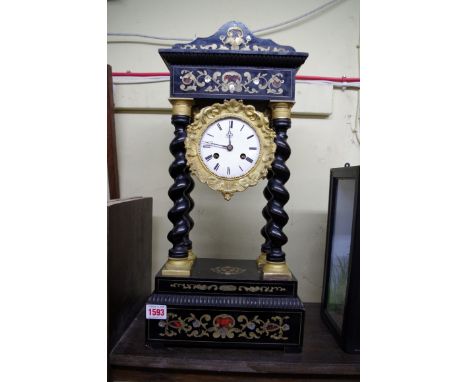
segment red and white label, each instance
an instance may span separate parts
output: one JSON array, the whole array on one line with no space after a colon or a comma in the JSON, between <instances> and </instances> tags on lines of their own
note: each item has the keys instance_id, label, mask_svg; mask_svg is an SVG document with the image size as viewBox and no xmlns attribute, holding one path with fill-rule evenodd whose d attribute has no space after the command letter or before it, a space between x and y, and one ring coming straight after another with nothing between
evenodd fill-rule
<instances>
[{"instance_id":1,"label":"red and white label","mask_svg":"<svg viewBox=\"0 0 468 382\"><path fill-rule=\"evenodd\" d=\"M146 307L146 318L149 319L167 319L167 306L165 305L153 305L147 304Z\"/></svg>"}]
</instances>

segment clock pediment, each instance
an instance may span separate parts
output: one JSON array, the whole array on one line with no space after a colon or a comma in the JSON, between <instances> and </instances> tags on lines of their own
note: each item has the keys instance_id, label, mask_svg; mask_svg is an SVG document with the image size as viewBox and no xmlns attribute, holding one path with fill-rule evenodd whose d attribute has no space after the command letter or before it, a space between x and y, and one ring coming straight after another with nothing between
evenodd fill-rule
<instances>
[{"instance_id":1,"label":"clock pediment","mask_svg":"<svg viewBox=\"0 0 468 382\"><path fill-rule=\"evenodd\" d=\"M219 28L217 32L210 36L197 38L191 42L187 43L175 44L172 49L195 50L233 51L247 52L280 53L290 53L295 52L294 48L290 46L280 45L270 39L263 39L255 36L246 25L238 21L229 21Z\"/></svg>"},{"instance_id":2,"label":"clock pediment","mask_svg":"<svg viewBox=\"0 0 468 382\"><path fill-rule=\"evenodd\" d=\"M308 53L296 52L293 47L279 44L269 39L263 39L254 35L244 23L237 21L231 21L226 23L214 34L208 37L198 37L191 42L174 44L170 49L160 49L159 52L170 71L171 88L171 97L224 99L281 100L294 100L295 86L295 75L298 69L308 57Z\"/></svg>"}]
</instances>

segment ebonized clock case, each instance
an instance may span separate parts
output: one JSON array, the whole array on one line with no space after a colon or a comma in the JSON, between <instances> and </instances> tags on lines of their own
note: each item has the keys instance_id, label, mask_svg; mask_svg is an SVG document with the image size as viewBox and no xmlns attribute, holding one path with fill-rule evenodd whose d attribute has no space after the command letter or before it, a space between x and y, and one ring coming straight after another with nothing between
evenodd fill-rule
<instances>
[{"instance_id":1,"label":"ebonized clock case","mask_svg":"<svg viewBox=\"0 0 468 382\"><path fill-rule=\"evenodd\" d=\"M272 348L301 352L303 336L304 307L297 294L298 284L286 263L285 254L282 247L288 240L282 229L289 219L284 207L290 197L284 185L289 178L289 170L285 163L291 153L287 140L287 131L291 126L291 111L295 96L295 75L309 53L297 52L291 46L279 45L271 40L258 38L242 22L232 21L225 24L212 36L158 50L170 72L170 97L174 137L169 147L174 159L169 170L174 182L168 192L174 206L167 213L173 227L167 236L173 247L169 249L167 261L155 277L155 289L146 304L164 306L168 316L160 319L146 319L146 341L148 346L162 346L166 345ZM188 127L194 125L205 107L212 106L215 111L224 107L216 104L246 106L263 114L274 139L271 162L261 175L269 180L263 194L268 202L261 212L266 224L260 232L264 240L257 253L242 254L243 259L252 256L252 260L203 259L203 254L193 250L189 234L195 223L189 215L195 205L190 193L194 187L193 174L198 175L188 164Z\"/></svg>"}]
</instances>

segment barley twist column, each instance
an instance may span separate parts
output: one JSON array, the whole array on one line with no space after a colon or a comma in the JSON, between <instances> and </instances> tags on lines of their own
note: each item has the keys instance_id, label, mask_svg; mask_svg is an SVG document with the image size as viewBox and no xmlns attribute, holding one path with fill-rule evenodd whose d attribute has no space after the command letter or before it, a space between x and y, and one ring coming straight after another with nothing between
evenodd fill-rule
<instances>
[{"instance_id":1,"label":"barley twist column","mask_svg":"<svg viewBox=\"0 0 468 382\"><path fill-rule=\"evenodd\" d=\"M267 210L269 218L265 229L269 242L269 250L266 254L266 262L263 268L263 278L268 279L278 278L285 279L291 279L292 275L286 263L286 256L282 248L287 243L288 239L283 230L289 219L289 218L283 207L289 199L289 194L285 186L290 176L286 162L290 155L290 148L287 142L287 131L291 126L291 114L292 102L271 102L272 118L272 125L276 133L275 143L277 147L271 171L272 175L267 184L267 189L270 195L267 205Z\"/></svg>"},{"instance_id":2,"label":"barley twist column","mask_svg":"<svg viewBox=\"0 0 468 382\"><path fill-rule=\"evenodd\" d=\"M189 232L193 225L193 221L189 215L190 209L193 208L193 200L188 196L193 186L193 182L188 171L187 166L185 146L186 129L190 122L192 99L170 99L172 106L172 123L174 126L174 137L170 145L170 151L174 157L174 159L169 168L169 172L174 181L168 192L169 196L173 202L173 206L168 213L168 218L172 222L173 227L167 236L168 240L172 243L172 248L169 250L168 259L162 271L163 276L190 276L193 260L189 258L189 246L191 249L191 242L189 238Z\"/></svg>"},{"instance_id":3,"label":"barley twist column","mask_svg":"<svg viewBox=\"0 0 468 382\"><path fill-rule=\"evenodd\" d=\"M266 257L270 250L271 243L266 231L267 225L270 219L270 216L268 210L268 206L265 206L262 211L262 215L266 222L264 226L263 226L261 230L261 234L265 240L261 247L261 253L257 260L257 265L260 269L266 262ZM268 184L264 189L263 194L267 201L272 197L268 189ZM267 175L267 180L269 181L273 174L270 168Z\"/></svg>"},{"instance_id":4,"label":"barley twist column","mask_svg":"<svg viewBox=\"0 0 468 382\"><path fill-rule=\"evenodd\" d=\"M189 221L190 226L189 231L190 232L194 226L194 222L189 213L193 210L194 206L194 201L190 195L190 194L193 190L195 185L194 181L190 173L190 170L188 166L186 168L186 175L189 181L189 186L186 193L186 196L189 201L189 208L187 212L186 216ZM189 237L189 234L187 234L186 241L188 250L188 254L189 260L195 260L196 258L192 250L192 242Z\"/></svg>"}]
</instances>

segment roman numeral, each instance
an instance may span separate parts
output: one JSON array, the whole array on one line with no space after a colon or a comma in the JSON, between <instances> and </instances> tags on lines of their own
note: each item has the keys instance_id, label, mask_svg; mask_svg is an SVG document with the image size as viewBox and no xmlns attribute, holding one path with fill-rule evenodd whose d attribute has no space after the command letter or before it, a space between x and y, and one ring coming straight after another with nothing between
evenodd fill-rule
<instances>
[{"instance_id":1,"label":"roman numeral","mask_svg":"<svg viewBox=\"0 0 468 382\"><path fill-rule=\"evenodd\" d=\"M207 161L211 160L213 156L211 155L207 155L209 156L205 157L206 162Z\"/></svg>"},{"instance_id":2,"label":"roman numeral","mask_svg":"<svg viewBox=\"0 0 468 382\"><path fill-rule=\"evenodd\" d=\"M219 163L217 163L214 168L215 172L216 171L218 170L220 166Z\"/></svg>"},{"instance_id":3,"label":"roman numeral","mask_svg":"<svg viewBox=\"0 0 468 382\"><path fill-rule=\"evenodd\" d=\"M252 161L254 160L249 157L246 157L246 160L250 163L254 162Z\"/></svg>"},{"instance_id":4,"label":"roman numeral","mask_svg":"<svg viewBox=\"0 0 468 382\"><path fill-rule=\"evenodd\" d=\"M222 131L222 127L221 127L220 123L217 123L218 128Z\"/></svg>"},{"instance_id":5,"label":"roman numeral","mask_svg":"<svg viewBox=\"0 0 468 382\"><path fill-rule=\"evenodd\" d=\"M257 147L249 147L249 150L257 150Z\"/></svg>"},{"instance_id":6,"label":"roman numeral","mask_svg":"<svg viewBox=\"0 0 468 382\"><path fill-rule=\"evenodd\" d=\"M249 139L253 137L255 135L250 135L250 136L246 138Z\"/></svg>"},{"instance_id":7,"label":"roman numeral","mask_svg":"<svg viewBox=\"0 0 468 382\"><path fill-rule=\"evenodd\" d=\"M230 167L227 167L227 175L230 175Z\"/></svg>"}]
</instances>

